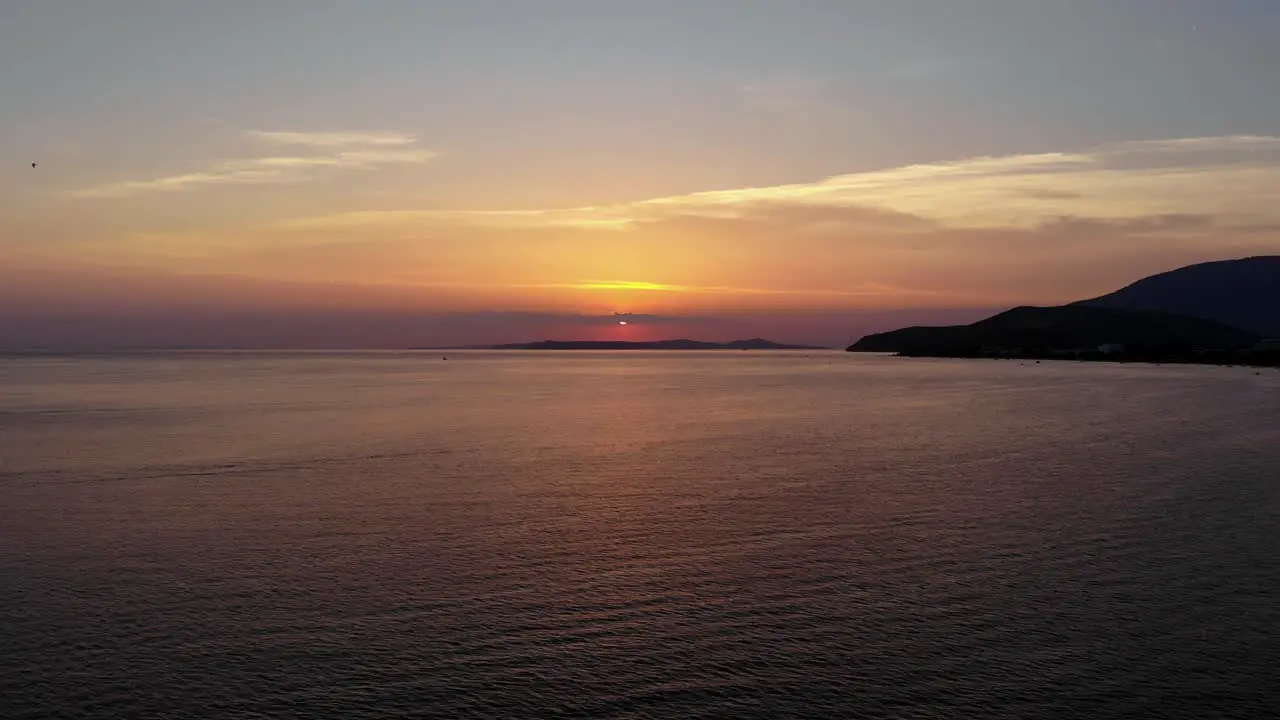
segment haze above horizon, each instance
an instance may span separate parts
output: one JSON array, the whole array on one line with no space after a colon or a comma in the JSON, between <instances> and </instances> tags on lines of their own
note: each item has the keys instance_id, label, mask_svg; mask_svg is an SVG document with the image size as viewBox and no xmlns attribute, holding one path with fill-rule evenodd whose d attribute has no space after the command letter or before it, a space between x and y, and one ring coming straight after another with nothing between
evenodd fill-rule
<instances>
[{"instance_id":1,"label":"haze above horizon","mask_svg":"<svg viewBox=\"0 0 1280 720\"><path fill-rule=\"evenodd\" d=\"M859 334L900 324L969 322L991 309L1099 296L1146 275L1204 260L1280 253L1280 100L1272 73L1280 64L1280 4L1266 0L1082 0L1068 4L1019 0L798 0L788 4L758 0L547 0L537 3L384 0L322 4L296 0L197 2L39 0L0 7L0 344L358 347L503 343L555 337L606 340L771 338L782 342L842 346Z\"/></svg>"}]
</instances>

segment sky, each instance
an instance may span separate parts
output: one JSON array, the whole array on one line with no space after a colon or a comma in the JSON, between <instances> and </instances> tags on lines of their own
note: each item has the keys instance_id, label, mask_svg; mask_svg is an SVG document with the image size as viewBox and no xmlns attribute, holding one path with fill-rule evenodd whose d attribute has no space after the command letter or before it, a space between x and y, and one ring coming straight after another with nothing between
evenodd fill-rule
<instances>
[{"instance_id":1,"label":"sky","mask_svg":"<svg viewBox=\"0 0 1280 720\"><path fill-rule=\"evenodd\" d=\"M1201 261L1280 252L1280 2L1258 0L278 0L0 0L0 348L180 346L309 347L411 347L558 339L767 338L837 346L903 324L968 322L1014 305L1059 303L1104 294L1146 275Z\"/></svg>"}]
</instances>

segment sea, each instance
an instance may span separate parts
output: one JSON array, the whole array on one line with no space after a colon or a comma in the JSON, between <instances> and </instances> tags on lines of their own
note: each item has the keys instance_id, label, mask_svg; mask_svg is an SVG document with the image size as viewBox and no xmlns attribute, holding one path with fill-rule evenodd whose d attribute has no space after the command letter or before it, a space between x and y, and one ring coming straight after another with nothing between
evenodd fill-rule
<instances>
[{"instance_id":1,"label":"sea","mask_svg":"<svg viewBox=\"0 0 1280 720\"><path fill-rule=\"evenodd\" d=\"M0 357L0 718L309 718L902 718L1267 718L1280 716L1280 372L1253 368L1060 362L910 359L836 352L186 352Z\"/></svg>"}]
</instances>

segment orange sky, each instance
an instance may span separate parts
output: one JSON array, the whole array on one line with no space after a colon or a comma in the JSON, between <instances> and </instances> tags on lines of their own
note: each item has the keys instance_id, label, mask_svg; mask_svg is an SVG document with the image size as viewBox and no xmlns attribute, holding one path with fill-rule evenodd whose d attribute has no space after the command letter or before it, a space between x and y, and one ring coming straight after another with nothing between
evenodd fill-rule
<instances>
[{"instance_id":1,"label":"orange sky","mask_svg":"<svg viewBox=\"0 0 1280 720\"><path fill-rule=\"evenodd\" d=\"M280 302L324 305L336 301L408 309L698 314L711 312L956 307L1059 302L1104 292L1145 274L1185 262L1262 252L1277 246L1276 213L1269 188L1280 186L1280 139L1258 136L1117 144L1087 151L970 159L838 176L782 186L728 189L599 205L511 210L427 208L351 209L337 206L326 186L378 173L385 163L407 163L429 174L433 157L411 137L388 133L246 135L245 156L173 176L46 189L32 206L10 209L10 232L46 239L9 248L9 268L75 270L90 289L96 275L139 273L181 298L188 275L275 284ZM317 194L283 204L288 213L240 212L238 202L302 193L314 183ZM54 184L64 171L57 165L31 171L37 182Z\"/></svg>"},{"instance_id":2,"label":"orange sky","mask_svg":"<svg viewBox=\"0 0 1280 720\"><path fill-rule=\"evenodd\" d=\"M1280 247L1280 221L1273 195L1280 182L1280 139L1260 135L1117 144L1082 152L980 158L851 174L780 186L728 189L599 205L525 209L348 208L324 191L328 183L351 183L389 163L405 162L429 174L433 157L406 135L289 133L264 140L260 133L247 135L245 157L169 177L58 187L64 173L58 165L29 170L34 183L47 183L23 206L9 205L3 275L11 305L39 312L74 309L365 310L438 313L519 312L601 316L616 312L669 316L808 315L911 308L987 308L1056 303L1102 294L1148 274L1191 262L1274 252ZM295 197L274 214L258 204L277 193Z\"/></svg>"},{"instance_id":3,"label":"orange sky","mask_svg":"<svg viewBox=\"0 0 1280 720\"><path fill-rule=\"evenodd\" d=\"M592 15L572 0L548 0L537 14L511 7L500 24L477 4L393 3L301 15L241 0L165 12L138 0L124 0L110 11L38 3L15 10L0 27L0 95L12 99L0 111L0 315L40 326L38 318L210 313L240 318L273 313L368 312L396 315L532 314L548 318L643 313L676 323L640 326L674 331L687 317L720 319L696 328L708 334L785 332L830 341L855 332L848 314L1060 303L1105 293L1148 274L1199 261L1280 252L1280 102L1256 92L1269 77L1267 19L1223 12L1211 17L1173 0L1158 17L1123 9L1002 11L938 17L949 6L801 3L791 12L770 4L614 3ZM496 340L522 340L555 325L515 323L489 332ZM1091 46L1069 42L1087 31Z\"/></svg>"}]
</instances>

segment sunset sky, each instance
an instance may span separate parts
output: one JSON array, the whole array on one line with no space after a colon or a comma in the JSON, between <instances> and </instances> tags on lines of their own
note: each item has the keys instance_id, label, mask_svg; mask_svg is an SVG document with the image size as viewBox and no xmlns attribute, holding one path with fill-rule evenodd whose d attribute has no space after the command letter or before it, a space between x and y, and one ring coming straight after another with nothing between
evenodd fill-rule
<instances>
[{"instance_id":1,"label":"sunset sky","mask_svg":"<svg viewBox=\"0 0 1280 720\"><path fill-rule=\"evenodd\" d=\"M1102 294L1147 274L1205 260L1280 252L1280 1L1262 0L78 0L0 0L0 347L171 345L394 347L577 338L750 337L844 345L864 333L906 323L967 321L1013 305L1057 303ZM611 318L613 312L638 314L626 327Z\"/></svg>"}]
</instances>

